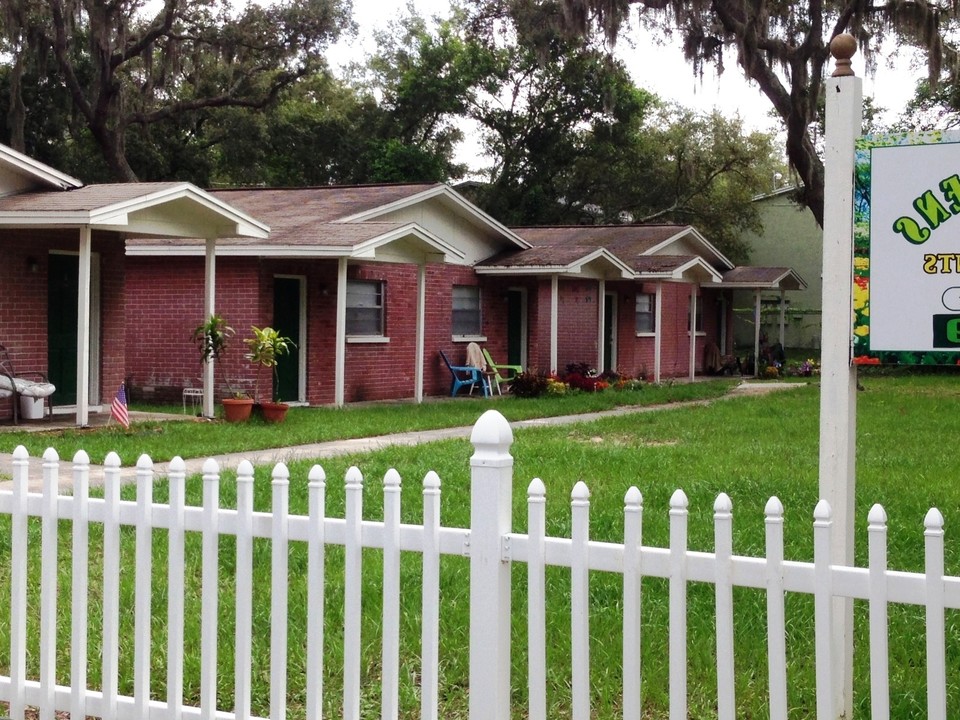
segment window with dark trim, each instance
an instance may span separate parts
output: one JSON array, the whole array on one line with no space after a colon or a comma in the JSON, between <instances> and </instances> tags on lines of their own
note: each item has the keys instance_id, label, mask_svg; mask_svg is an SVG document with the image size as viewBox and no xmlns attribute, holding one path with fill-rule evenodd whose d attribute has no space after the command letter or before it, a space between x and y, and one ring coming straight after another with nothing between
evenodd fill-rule
<instances>
[{"instance_id":1,"label":"window with dark trim","mask_svg":"<svg viewBox=\"0 0 960 720\"><path fill-rule=\"evenodd\" d=\"M367 281L351 280L347 282L346 303L346 334L356 336L382 336L384 332L384 284L379 281Z\"/></svg>"},{"instance_id":2,"label":"window with dark trim","mask_svg":"<svg viewBox=\"0 0 960 720\"><path fill-rule=\"evenodd\" d=\"M481 316L480 287L476 286L453 286L452 301L452 335L457 336L480 336L482 327Z\"/></svg>"}]
</instances>

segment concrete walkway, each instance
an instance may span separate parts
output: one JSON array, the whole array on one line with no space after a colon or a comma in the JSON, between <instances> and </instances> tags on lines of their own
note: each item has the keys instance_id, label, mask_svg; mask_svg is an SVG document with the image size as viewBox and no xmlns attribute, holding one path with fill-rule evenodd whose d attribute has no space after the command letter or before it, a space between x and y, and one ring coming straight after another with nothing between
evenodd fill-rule
<instances>
[{"instance_id":1,"label":"concrete walkway","mask_svg":"<svg viewBox=\"0 0 960 720\"><path fill-rule=\"evenodd\" d=\"M271 466L279 462L288 463L323 459L348 454L369 452L393 446L411 446L451 438L468 438L473 430L472 426L397 433L374 437L340 440L269 449L253 450L211 456L218 464L221 470L236 470L241 460L247 459L255 466ZM803 383L741 382L731 393L720 398L649 406L628 406L590 413L523 420L510 423L513 428L543 427L595 421L601 418L708 405L715 401L747 395L753 395L800 387ZM38 492L42 486L42 458L30 457L30 491ZM60 467L60 490L68 490L72 484L72 458L61 458ZM188 476L200 473L208 457L184 459ZM0 472L5 478L12 475L12 453L0 453ZM91 464L89 479L91 487L103 484L103 466ZM165 477L169 470L169 462L154 463L153 470L155 478ZM128 466L120 469L123 482L134 482L136 467ZM12 488L12 480L0 481L0 490ZM137 414L131 412L131 418L137 420Z\"/></svg>"}]
</instances>

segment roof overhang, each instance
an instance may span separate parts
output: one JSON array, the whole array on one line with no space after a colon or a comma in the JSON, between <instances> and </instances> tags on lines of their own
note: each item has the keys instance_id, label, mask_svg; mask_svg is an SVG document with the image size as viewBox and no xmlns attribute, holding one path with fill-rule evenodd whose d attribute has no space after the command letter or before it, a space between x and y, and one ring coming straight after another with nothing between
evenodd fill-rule
<instances>
[{"instance_id":1,"label":"roof overhang","mask_svg":"<svg viewBox=\"0 0 960 720\"><path fill-rule=\"evenodd\" d=\"M437 198L453 207L474 226L483 227L504 238L516 247L523 249L531 248L530 244L504 225L468 201L447 185L439 184L436 186L402 199L359 213L338 220L338 222L351 223L368 221L381 218L385 215L413 206L430 199Z\"/></svg>"},{"instance_id":2,"label":"roof overhang","mask_svg":"<svg viewBox=\"0 0 960 720\"><path fill-rule=\"evenodd\" d=\"M566 264L511 266L474 266L476 274L504 276L556 275L568 277L607 279L631 279L635 277L634 270L616 256L604 248L598 248Z\"/></svg>"},{"instance_id":3,"label":"roof overhang","mask_svg":"<svg viewBox=\"0 0 960 720\"><path fill-rule=\"evenodd\" d=\"M457 264L463 262L465 256L461 251L415 223L410 223L399 226L390 226L388 230L352 244L325 244L319 243L277 244L228 239L217 244L215 250L217 257L251 257L317 259L338 259L342 258L386 262L432 262ZM127 246L127 255L139 257L160 256L204 256L205 246L197 242L184 241L176 244L152 244L148 241Z\"/></svg>"},{"instance_id":4,"label":"roof overhang","mask_svg":"<svg viewBox=\"0 0 960 720\"><path fill-rule=\"evenodd\" d=\"M721 288L752 290L772 290L797 291L807 289L807 283L791 268L787 268L774 277L761 279L752 281L748 280L738 281L721 280L718 284Z\"/></svg>"},{"instance_id":5,"label":"roof overhang","mask_svg":"<svg viewBox=\"0 0 960 720\"><path fill-rule=\"evenodd\" d=\"M702 258L698 257L691 257L686 261L672 268L661 271L639 271L635 273L635 279L639 281L681 282L685 283L714 284L719 283L722 279L722 275L711 265Z\"/></svg>"},{"instance_id":6,"label":"roof overhang","mask_svg":"<svg viewBox=\"0 0 960 720\"><path fill-rule=\"evenodd\" d=\"M35 160L4 145L0 144L0 188L4 188L0 194L10 194L40 188L59 190L83 187L82 181L65 174L45 164Z\"/></svg>"},{"instance_id":7,"label":"roof overhang","mask_svg":"<svg viewBox=\"0 0 960 720\"><path fill-rule=\"evenodd\" d=\"M269 227L191 184L184 183L173 185L126 200L88 209L59 210L27 209L0 212L0 226L15 227L70 227L89 226L95 230L113 231L129 236L155 236L201 238L244 237L266 239L269 235Z\"/></svg>"},{"instance_id":8,"label":"roof overhang","mask_svg":"<svg viewBox=\"0 0 960 720\"><path fill-rule=\"evenodd\" d=\"M667 249L670 245L687 237L692 237L706 252L697 254L712 257L718 264L728 269L732 269L736 266L711 243L697 230L692 226L685 226L677 233L647 250L644 254L646 256L656 255Z\"/></svg>"}]
</instances>

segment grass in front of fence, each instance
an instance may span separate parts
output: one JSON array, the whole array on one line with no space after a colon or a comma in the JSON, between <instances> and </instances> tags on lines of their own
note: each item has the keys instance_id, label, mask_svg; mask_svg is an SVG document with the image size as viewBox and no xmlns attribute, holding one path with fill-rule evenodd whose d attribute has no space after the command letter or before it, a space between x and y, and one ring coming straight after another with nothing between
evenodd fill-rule
<instances>
[{"instance_id":1,"label":"grass in front of fence","mask_svg":"<svg viewBox=\"0 0 960 720\"><path fill-rule=\"evenodd\" d=\"M276 425L259 420L242 423L191 421L160 421L134 422L128 431L116 424L92 429L72 429L47 432L5 432L0 435L1 451L10 452L18 445L24 445L32 455L39 456L49 447L55 447L61 459L70 460L79 449L85 450L93 462L99 464L111 450L118 453L124 465L134 465L141 454L147 453L155 462L169 461L175 455L188 458L361 437L370 437L393 433L472 425L484 410L495 407L511 421L591 412L625 406L644 406L714 398L728 393L736 381L719 380L708 382L644 385L641 390L607 391L596 393L578 393L529 399L508 396L485 399L470 397L429 401L421 404L409 402L368 404L343 408L321 407L292 407L284 424Z\"/></svg>"},{"instance_id":2,"label":"grass in front of fence","mask_svg":"<svg viewBox=\"0 0 960 720\"><path fill-rule=\"evenodd\" d=\"M679 486L689 497L691 550L713 550L713 505L718 492L728 492L734 504L734 553L763 556L765 503L775 493L785 505L786 559L809 561L812 557L812 512L817 499L819 391L813 386L762 397L751 397L670 412L633 415L568 426L515 431L514 528L522 533L526 525L526 485L536 476L547 484L547 535L570 537L569 495L576 481L584 479L591 491L591 538L622 541L624 493L635 484L644 497L643 544L667 547L669 498ZM949 439L960 434L960 415L955 411L960 390L951 379L924 377L870 379L858 399L857 557L864 564L866 516L872 502L883 503L889 517L889 561L891 569L923 570L923 519L930 506L941 507L947 516L946 573L960 574L960 546L950 532L960 500L960 486L949 481L956 469ZM442 525L466 527L469 521L469 441L452 440L419 447L397 447L366 455L326 460L328 516L344 516L343 476L354 463L365 473L364 518L382 519L382 477L393 466L403 475L403 522L421 523L421 479L432 468L442 479ZM469 569L466 558L445 556L441 564L441 718L466 718ZM591 683L593 718L617 718L622 700L620 576L591 573ZM765 598L759 590L735 591L738 717L766 717L767 688ZM923 609L891 607L891 718L925 716ZM712 586L691 586L689 596L689 717L715 718L716 680ZM644 717L666 717L668 701L667 647L668 607L665 581L647 578L643 586ZM569 571L548 570L548 705L550 717L570 717ZM812 604L808 597L787 596L788 690L792 718L815 717ZM412 554L402 562L401 716L418 717L420 561ZM364 552L363 717L378 715L381 605L380 552ZM325 715L339 717L342 698L342 551L331 547L327 556ZM255 553L254 713L267 715L269 700L269 544L258 540ZM291 548L289 710L291 718L302 718L304 694L305 552ZM220 707L231 709L233 625L232 541L221 541ZM526 717L525 566L513 565L513 717ZM153 688L155 698L165 697L165 535L155 534ZM187 669L186 702L196 704L199 696L199 554L188 560ZM857 606L855 715L869 716L866 609ZM291 464L291 513L306 514L308 462ZM959 618L953 610L947 615L949 678L960 668L960 635L949 630ZM58 637L60 682L68 682L69 613L64 611ZM98 683L98 603L91 602L90 681ZM124 607L132 600L133 536L124 532L126 567L121 594ZM255 488L257 509L270 510L269 469L259 469ZM0 672L8 672L8 610L0 605ZM132 691L132 644L123 643L121 693ZM235 500L233 477L224 476L220 502L229 508ZM69 608L69 567L60 575L60 608ZM201 503L201 481L190 479L188 503ZM69 558L69 522L61 526L61 558ZM948 706L960 707L960 687L948 685ZM9 593L8 569L0 565L0 598ZM132 637L133 613L125 613L121 637ZM98 534L92 533L91 567L96 576ZM166 485L158 483L154 499L165 502ZM4 517L0 545L9 543L8 522ZM36 654L27 661L32 674L39 668ZM35 634L36 616L28 623Z\"/></svg>"}]
</instances>

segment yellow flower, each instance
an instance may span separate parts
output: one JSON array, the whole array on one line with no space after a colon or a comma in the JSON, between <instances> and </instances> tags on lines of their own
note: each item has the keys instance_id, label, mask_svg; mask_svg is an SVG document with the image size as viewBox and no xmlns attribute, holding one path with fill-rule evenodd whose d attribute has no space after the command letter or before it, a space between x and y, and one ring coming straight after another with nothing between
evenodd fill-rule
<instances>
[{"instance_id":1,"label":"yellow flower","mask_svg":"<svg viewBox=\"0 0 960 720\"><path fill-rule=\"evenodd\" d=\"M854 284L853 291L854 310L860 310L865 307L869 296L869 292L868 289L862 287L858 284Z\"/></svg>"},{"instance_id":2,"label":"yellow flower","mask_svg":"<svg viewBox=\"0 0 960 720\"><path fill-rule=\"evenodd\" d=\"M869 325L861 325L854 328L854 333L858 336L863 337L869 334Z\"/></svg>"},{"instance_id":3,"label":"yellow flower","mask_svg":"<svg viewBox=\"0 0 960 720\"><path fill-rule=\"evenodd\" d=\"M857 270L865 270L869 269L869 258L865 257L856 257L854 260L854 268Z\"/></svg>"}]
</instances>

